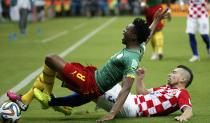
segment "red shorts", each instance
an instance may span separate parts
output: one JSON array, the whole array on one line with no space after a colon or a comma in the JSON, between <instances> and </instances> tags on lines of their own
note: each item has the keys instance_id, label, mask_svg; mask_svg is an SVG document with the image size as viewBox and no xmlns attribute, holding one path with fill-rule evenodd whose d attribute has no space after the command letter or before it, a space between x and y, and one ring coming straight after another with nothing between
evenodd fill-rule
<instances>
[{"instance_id":1,"label":"red shorts","mask_svg":"<svg viewBox=\"0 0 210 123\"><path fill-rule=\"evenodd\" d=\"M152 21L153 23L155 12L160 8L162 8L163 10L162 5L155 5L157 6L150 7L145 9L145 14L148 25L151 25ZM164 25L163 21L160 21L157 26L156 29L157 30L161 30L164 26Z\"/></svg>"},{"instance_id":2,"label":"red shorts","mask_svg":"<svg viewBox=\"0 0 210 123\"><path fill-rule=\"evenodd\" d=\"M96 85L95 74L96 67L92 66L84 66L79 63L66 63L66 64L62 73L61 74L61 78L65 83L67 87L68 88L73 91L77 92L77 93L90 99L94 99L102 95L103 94L100 90L97 84Z\"/></svg>"}]
</instances>

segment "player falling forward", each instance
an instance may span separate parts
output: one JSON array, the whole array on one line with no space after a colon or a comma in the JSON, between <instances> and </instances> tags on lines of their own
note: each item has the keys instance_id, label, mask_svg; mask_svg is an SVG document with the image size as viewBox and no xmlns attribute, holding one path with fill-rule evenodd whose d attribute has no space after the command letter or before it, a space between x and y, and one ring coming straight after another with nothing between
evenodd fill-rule
<instances>
[{"instance_id":1,"label":"player falling forward","mask_svg":"<svg viewBox=\"0 0 210 123\"><path fill-rule=\"evenodd\" d=\"M117 115L119 117L137 117L142 116L146 117L151 116L158 116L167 115L176 111L180 109L183 113L179 116L176 116L175 119L179 121L186 121L192 117L192 105L190 101L190 95L186 89L192 82L193 78L193 74L191 70L187 67L182 65L179 65L169 74L168 79L168 84L156 88L152 88L147 90L144 88L144 84L143 80L145 75L144 69L139 68L137 71L137 75L136 79L137 79L136 87L137 95L129 94L122 108ZM106 110L106 111L110 111L112 107L116 101L119 94L122 88L119 83L111 89L95 100L97 106L102 108ZM73 99L66 99L66 97L52 98L37 89L35 91L35 95L38 99L42 99L41 102L46 106L50 104L53 106L57 106L60 104L57 102L63 102L64 105L72 106L73 105L68 105L82 97L79 95ZM70 103L65 103L66 100Z\"/></svg>"},{"instance_id":2,"label":"player falling forward","mask_svg":"<svg viewBox=\"0 0 210 123\"><path fill-rule=\"evenodd\" d=\"M50 55L46 57L44 69L42 74L38 77L33 86L27 93L22 96L19 96L14 93L10 92L7 94L10 99L18 104L22 110L26 110L26 109L31 102L34 96L34 88L37 88L45 93L49 95L52 93L52 90L56 76L57 75L60 80L63 81L63 85L72 90L76 92L86 98L95 99L100 96L104 94L104 93L122 80L124 85L119 95L117 100L109 114L106 115L98 121L112 120L119 111L123 105L129 93L133 83L135 76L135 72L143 55L145 51L145 46L153 33L157 23L167 15L168 9L164 11L160 10L157 11L156 17L150 27L148 27L147 23L143 20L139 18L134 19L133 23L129 24L123 31L124 38L123 36L122 43L127 47L116 53L100 70L93 66L84 66L79 63L66 62L60 57L56 55Z\"/></svg>"}]
</instances>

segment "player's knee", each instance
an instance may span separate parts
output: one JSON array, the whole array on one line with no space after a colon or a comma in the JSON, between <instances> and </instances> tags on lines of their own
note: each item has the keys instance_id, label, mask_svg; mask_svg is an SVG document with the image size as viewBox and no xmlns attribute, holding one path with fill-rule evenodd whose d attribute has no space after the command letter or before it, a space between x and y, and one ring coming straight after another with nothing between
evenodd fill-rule
<instances>
[{"instance_id":1,"label":"player's knee","mask_svg":"<svg viewBox=\"0 0 210 123\"><path fill-rule=\"evenodd\" d=\"M53 54L46 56L45 60L45 64L50 68L55 71L58 72L62 71L65 65L65 62L60 56Z\"/></svg>"},{"instance_id":2,"label":"player's knee","mask_svg":"<svg viewBox=\"0 0 210 123\"><path fill-rule=\"evenodd\" d=\"M45 57L45 64L50 65L48 64L52 64L55 60L57 56L58 55L52 54L48 55Z\"/></svg>"}]
</instances>

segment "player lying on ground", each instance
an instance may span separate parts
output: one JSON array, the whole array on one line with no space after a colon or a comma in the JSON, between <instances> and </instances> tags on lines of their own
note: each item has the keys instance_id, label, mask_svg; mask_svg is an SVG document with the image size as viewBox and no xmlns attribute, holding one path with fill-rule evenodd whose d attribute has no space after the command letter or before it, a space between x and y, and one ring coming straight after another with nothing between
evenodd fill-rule
<instances>
[{"instance_id":1,"label":"player lying on ground","mask_svg":"<svg viewBox=\"0 0 210 123\"><path fill-rule=\"evenodd\" d=\"M126 47L117 53L100 69L93 66L84 66L79 63L66 62L60 57L56 55L50 55L46 57L45 62L43 73L38 77L33 86L27 93L22 96L19 96L14 93L10 92L7 93L9 99L15 102L19 105L22 110L26 110L28 106L31 102L33 98L34 94L34 88L38 88L39 90L43 90L46 94L50 95L54 84L54 80L57 74L60 80L63 81L63 85L81 95L85 98L91 99L95 99L104 94L108 90L121 81L123 81L123 86L121 91L118 96L117 100L109 114L106 115L100 119L100 121L109 120L113 119L119 111L123 105L129 93L133 83L135 76L135 72L143 55L145 51L145 46L153 33L156 26L158 22L166 16L168 11L167 9L164 11L161 10L157 11L156 17L150 27L149 27L145 21L139 18L134 19L133 23L128 25L123 32L124 38L123 36L122 42Z\"/></svg>"},{"instance_id":2,"label":"player lying on ground","mask_svg":"<svg viewBox=\"0 0 210 123\"><path fill-rule=\"evenodd\" d=\"M179 65L169 74L168 79L168 84L155 88L152 88L147 90L144 88L144 84L143 80L145 75L145 73L143 69L138 69L137 72L137 80L136 91L137 95L129 94L127 99L124 104L122 109L118 115L122 117L127 117L148 116L158 116L167 115L176 111L180 109L183 113L179 116L175 117L176 120L181 121L186 121L192 117L192 105L190 101L190 96L187 90L186 89L191 83L193 79L193 75L190 69L185 66L181 65ZM106 110L106 111L110 111L111 107L116 100L117 96L121 90L121 86L118 84L113 88L105 93L104 95L99 97L97 101L97 106L98 106Z\"/></svg>"},{"instance_id":3,"label":"player lying on ground","mask_svg":"<svg viewBox=\"0 0 210 123\"><path fill-rule=\"evenodd\" d=\"M145 75L144 69L138 68L137 73L136 91L137 95L129 94L122 108L117 115L119 117L125 117L154 116L158 116L167 115L176 111L180 109L183 113L179 116L175 117L176 120L181 121L186 121L192 117L192 105L190 102L190 95L186 89L191 83L193 79L193 74L191 70L187 67L182 65L179 65L169 74L168 79L168 84L156 88L152 88L147 90L144 88L144 84L143 80ZM39 101L41 101L44 106L59 106L63 105L68 106L73 106L80 105L87 100L82 98L79 94L74 94L73 97L69 96L66 97L52 98L48 95L42 92L35 88L35 95ZM95 100L97 106L102 108L109 112L116 101L119 94L122 89L119 83L111 89Z\"/></svg>"}]
</instances>

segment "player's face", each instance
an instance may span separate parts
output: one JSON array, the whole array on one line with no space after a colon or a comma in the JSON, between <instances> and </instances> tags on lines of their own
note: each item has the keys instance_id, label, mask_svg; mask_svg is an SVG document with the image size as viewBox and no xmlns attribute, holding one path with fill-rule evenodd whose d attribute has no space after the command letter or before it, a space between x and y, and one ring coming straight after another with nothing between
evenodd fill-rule
<instances>
[{"instance_id":1,"label":"player's face","mask_svg":"<svg viewBox=\"0 0 210 123\"><path fill-rule=\"evenodd\" d=\"M181 68L177 68L173 70L168 76L168 84L172 86L180 84L178 83L181 82L182 77L181 74L182 69Z\"/></svg>"},{"instance_id":2,"label":"player's face","mask_svg":"<svg viewBox=\"0 0 210 123\"><path fill-rule=\"evenodd\" d=\"M131 24L127 25L125 29L123 31L123 36L122 43L124 44L128 44L126 43L130 41L132 37L131 36L133 35L134 31L134 24Z\"/></svg>"}]
</instances>

